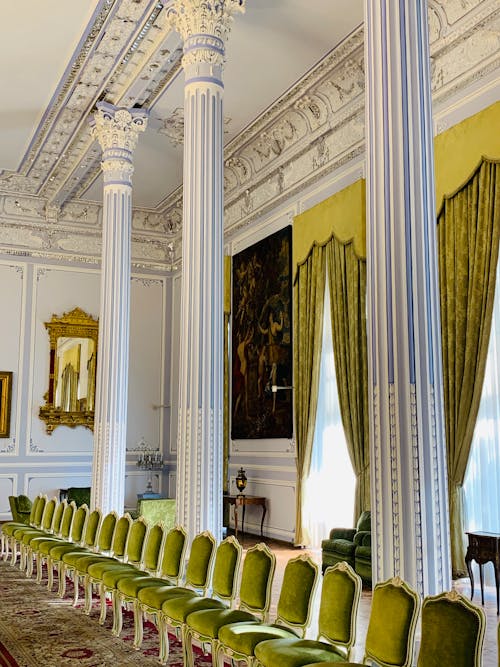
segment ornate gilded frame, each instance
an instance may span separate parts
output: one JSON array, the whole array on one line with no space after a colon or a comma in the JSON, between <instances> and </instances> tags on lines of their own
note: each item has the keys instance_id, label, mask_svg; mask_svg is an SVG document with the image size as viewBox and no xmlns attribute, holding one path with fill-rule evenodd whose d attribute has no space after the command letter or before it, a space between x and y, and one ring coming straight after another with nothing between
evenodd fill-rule
<instances>
[{"instance_id":1,"label":"ornate gilded frame","mask_svg":"<svg viewBox=\"0 0 500 667\"><path fill-rule=\"evenodd\" d=\"M63 410L56 407L55 402L57 377L56 373L57 369L56 352L59 338L76 338L91 339L94 344L95 357L97 356L98 344L98 321L78 307L60 317L53 315L51 321L44 323L49 335L50 347L49 376L48 389L44 396L45 404L39 408L39 417L46 423L46 431L50 435L57 426L64 425L72 428L81 425L93 430L94 424L94 409L77 409ZM95 362L91 379L95 392Z\"/></svg>"},{"instance_id":2,"label":"ornate gilded frame","mask_svg":"<svg viewBox=\"0 0 500 667\"><path fill-rule=\"evenodd\" d=\"M13 375L11 371L0 372L0 438L8 438L10 435L10 418L11 406L12 384L12 377Z\"/></svg>"}]
</instances>

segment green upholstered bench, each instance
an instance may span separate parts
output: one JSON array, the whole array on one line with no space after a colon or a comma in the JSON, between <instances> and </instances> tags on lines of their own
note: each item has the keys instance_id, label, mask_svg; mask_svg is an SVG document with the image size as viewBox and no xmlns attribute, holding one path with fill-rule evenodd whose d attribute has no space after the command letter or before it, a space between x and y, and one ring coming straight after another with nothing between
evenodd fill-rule
<instances>
[{"instance_id":1,"label":"green upholstered bench","mask_svg":"<svg viewBox=\"0 0 500 667\"><path fill-rule=\"evenodd\" d=\"M138 515L144 517L148 523L152 524L162 521L167 531L175 526L176 513L176 503L175 499L165 499L140 499L138 502Z\"/></svg>"}]
</instances>

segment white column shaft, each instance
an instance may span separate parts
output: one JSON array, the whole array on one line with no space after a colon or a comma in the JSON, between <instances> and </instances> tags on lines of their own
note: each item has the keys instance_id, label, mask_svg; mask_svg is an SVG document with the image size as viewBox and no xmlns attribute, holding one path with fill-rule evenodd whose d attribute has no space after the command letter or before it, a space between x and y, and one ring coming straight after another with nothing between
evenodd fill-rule
<instances>
[{"instance_id":1,"label":"white column shaft","mask_svg":"<svg viewBox=\"0 0 500 667\"><path fill-rule=\"evenodd\" d=\"M101 295L96 380L96 398L94 428L94 449L92 483L92 507L99 507L104 514L114 510L121 514L124 507L129 352L130 290L131 264L132 175L133 170L132 157L139 133L145 130L147 121L147 111L118 109L106 103L100 103L92 121L93 131L103 150L102 166L104 178L104 190L101 277Z\"/></svg>"},{"instance_id":2,"label":"white column shaft","mask_svg":"<svg viewBox=\"0 0 500 667\"><path fill-rule=\"evenodd\" d=\"M191 536L206 528L219 537L222 529L222 424L223 398L223 283L222 260L223 252L222 89L216 85L187 85L185 97L185 147L184 192L183 261L179 414L179 458L177 495L179 506L179 519Z\"/></svg>"},{"instance_id":3,"label":"white column shaft","mask_svg":"<svg viewBox=\"0 0 500 667\"><path fill-rule=\"evenodd\" d=\"M123 185L108 185L104 190L101 291L101 310L99 328L95 423L94 427L95 439L93 476L94 504L105 512L113 510L121 512L124 506L128 380L130 300L130 240L132 207L131 202L131 187Z\"/></svg>"},{"instance_id":4,"label":"white column shaft","mask_svg":"<svg viewBox=\"0 0 500 667\"><path fill-rule=\"evenodd\" d=\"M427 24L427 3L410 0L365 0L366 18L365 52L367 87L367 281L369 383L371 396L370 427L373 527L373 573L375 582L398 574L424 594L438 593L451 585L443 406L439 302L436 249L436 222L434 201L431 102Z\"/></svg>"}]
</instances>

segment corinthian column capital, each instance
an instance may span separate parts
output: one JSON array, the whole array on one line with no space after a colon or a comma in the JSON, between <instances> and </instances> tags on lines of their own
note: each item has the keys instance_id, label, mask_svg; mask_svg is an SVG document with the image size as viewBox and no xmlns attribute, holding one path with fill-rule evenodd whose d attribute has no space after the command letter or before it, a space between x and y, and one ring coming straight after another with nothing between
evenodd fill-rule
<instances>
[{"instance_id":1,"label":"corinthian column capital","mask_svg":"<svg viewBox=\"0 0 500 667\"><path fill-rule=\"evenodd\" d=\"M202 63L213 65L222 65L224 60L224 46L230 31L234 12L244 12L245 0L217 0L213 1L201 0L174 0L173 4L169 7L167 17L173 29L180 33L184 41L184 51L183 64L184 68L190 65Z\"/></svg>"},{"instance_id":2,"label":"corinthian column capital","mask_svg":"<svg viewBox=\"0 0 500 667\"><path fill-rule=\"evenodd\" d=\"M129 182L133 171L132 154L137 144L139 132L144 132L147 126L148 112L144 110L119 108L105 102L97 104L97 109L91 121L93 135L98 140L103 152L102 168L104 173L105 180Z\"/></svg>"}]
</instances>

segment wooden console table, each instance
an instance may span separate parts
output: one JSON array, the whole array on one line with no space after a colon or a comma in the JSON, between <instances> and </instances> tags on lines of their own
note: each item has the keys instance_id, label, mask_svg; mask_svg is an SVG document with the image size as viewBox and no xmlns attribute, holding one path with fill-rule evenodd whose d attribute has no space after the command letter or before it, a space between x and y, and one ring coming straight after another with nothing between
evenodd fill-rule
<instances>
[{"instance_id":1,"label":"wooden console table","mask_svg":"<svg viewBox=\"0 0 500 667\"><path fill-rule=\"evenodd\" d=\"M245 509L247 505L256 505L262 507L262 512L260 532L261 536L263 536L263 524L267 509L266 506L266 498L262 497L243 495L224 495L223 500L224 504L232 505L234 509L235 536L237 537L238 533L238 507L242 507L242 519L241 532L244 533Z\"/></svg>"},{"instance_id":2,"label":"wooden console table","mask_svg":"<svg viewBox=\"0 0 500 667\"><path fill-rule=\"evenodd\" d=\"M499 595L500 573L500 534L487 532L467 532L468 540L468 546L465 558L466 565L471 583L471 600L473 599L474 589L474 582L471 561L474 560L479 564L481 595L481 602L484 607L484 592L483 569L484 564L491 561L494 567L496 589L497 615L499 615Z\"/></svg>"}]
</instances>

